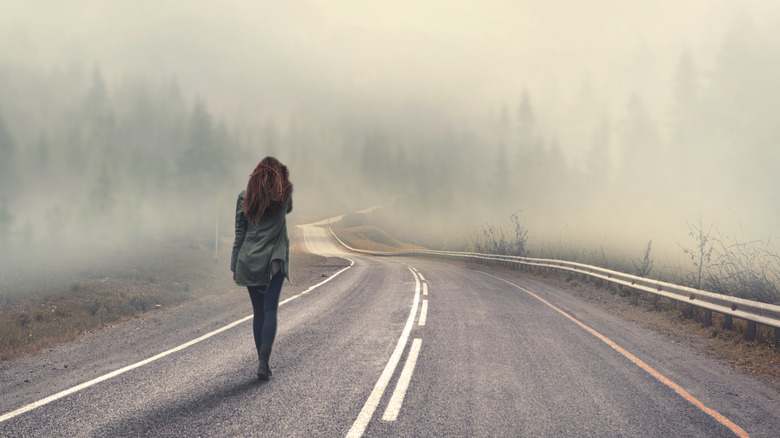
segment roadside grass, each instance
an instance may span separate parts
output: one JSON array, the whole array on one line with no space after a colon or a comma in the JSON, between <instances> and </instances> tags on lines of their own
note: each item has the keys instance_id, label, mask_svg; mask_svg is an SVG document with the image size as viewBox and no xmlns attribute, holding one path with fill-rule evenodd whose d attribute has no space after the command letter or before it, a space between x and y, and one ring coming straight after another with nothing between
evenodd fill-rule
<instances>
[{"instance_id":1,"label":"roadside grass","mask_svg":"<svg viewBox=\"0 0 780 438\"><path fill-rule=\"evenodd\" d=\"M83 334L151 312L171 307L206 295L223 293L235 287L229 269L229 260L233 238L220 238L220 250L216 261L213 246L205 242L167 242L159 241L130 249L120 248L99 257L84 257L80 254L70 254L70 261L47 267L44 273L22 267L10 268L0 281L0 361L48 349L58 343L72 340ZM294 245L291 256L291 276L304 267L324 264L326 259L320 256L298 251Z\"/></svg>"},{"instance_id":2,"label":"roadside grass","mask_svg":"<svg viewBox=\"0 0 780 438\"><path fill-rule=\"evenodd\" d=\"M343 228L333 228L334 233L349 246L354 248L373 251L390 252L412 249L421 249L421 247L401 242L383 230L375 226L363 225Z\"/></svg>"}]
</instances>

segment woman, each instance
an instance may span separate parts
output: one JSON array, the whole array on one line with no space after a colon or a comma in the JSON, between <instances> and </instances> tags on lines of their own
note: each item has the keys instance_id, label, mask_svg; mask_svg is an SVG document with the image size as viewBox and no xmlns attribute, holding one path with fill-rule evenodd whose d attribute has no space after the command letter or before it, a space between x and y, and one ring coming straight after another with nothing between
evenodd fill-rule
<instances>
[{"instance_id":1,"label":"woman","mask_svg":"<svg viewBox=\"0 0 780 438\"><path fill-rule=\"evenodd\" d=\"M289 279L289 241L286 224L286 214L292 211L292 196L293 186L289 179L289 169L275 158L269 156L262 159L250 176L246 189L239 194L236 207L235 236L231 260L231 269L235 283L248 289L254 312L253 330L259 361L257 373L259 379L268 380L272 374L269 365L269 360L277 326L277 312L280 293L284 279Z\"/></svg>"}]
</instances>

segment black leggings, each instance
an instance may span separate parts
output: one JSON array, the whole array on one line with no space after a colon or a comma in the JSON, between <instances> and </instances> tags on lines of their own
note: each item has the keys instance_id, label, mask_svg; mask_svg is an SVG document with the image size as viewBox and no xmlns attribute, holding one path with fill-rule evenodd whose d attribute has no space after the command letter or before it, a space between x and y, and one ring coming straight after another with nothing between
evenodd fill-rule
<instances>
[{"instance_id":1,"label":"black leggings","mask_svg":"<svg viewBox=\"0 0 780 438\"><path fill-rule=\"evenodd\" d=\"M257 350L260 351L260 346L265 345L272 346L275 337L277 326L277 312L280 294L283 282L285 276L283 272L278 272L271 280L264 293L260 287L255 287L249 286L248 289L254 312L254 319L253 324L254 338Z\"/></svg>"}]
</instances>

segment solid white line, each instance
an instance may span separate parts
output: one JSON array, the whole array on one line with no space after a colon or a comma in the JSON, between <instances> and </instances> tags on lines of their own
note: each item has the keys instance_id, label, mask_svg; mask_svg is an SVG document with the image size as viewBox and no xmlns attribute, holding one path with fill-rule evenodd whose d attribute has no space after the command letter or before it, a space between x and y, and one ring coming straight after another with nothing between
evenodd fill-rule
<instances>
[{"instance_id":1,"label":"solid white line","mask_svg":"<svg viewBox=\"0 0 780 438\"><path fill-rule=\"evenodd\" d=\"M425 326L427 317L428 301L429 300L423 300L422 303L421 311L420 313L418 326Z\"/></svg>"},{"instance_id":2,"label":"solid white line","mask_svg":"<svg viewBox=\"0 0 780 438\"><path fill-rule=\"evenodd\" d=\"M303 234L304 242L305 245L307 250L309 253L313 253L310 248L307 241L306 234L306 228L304 227L300 227Z\"/></svg>"},{"instance_id":3,"label":"solid white line","mask_svg":"<svg viewBox=\"0 0 780 438\"><path fill-rule=\"evenodd\" d=\"M151 357L131 365L119 369L50 396L0 416L0 423L37 408L99 383L117 376L134 369L155 361L176 352L198 343L248 320L252 319L254 315L250 315L197 338ZM294 296L287 299L279 303L280 306L307 293L328 282L340 274L354 265L354 261L347 259L351 262L349 266L342 269L323 281Z\"/></svg>"},{"instance_id":4,"label":"solid white line","mask_svg":"<svg viewBox=\"0 0 780 438\"><path fill-rule=\"evenodd\" d=\"M284 300L279 303L280 306L286 303L298 298L303 295L306 294L320 286L330 281L334 278L354 265L354 261L348 258L344 257L340 257L350 262L350 265L342 269L326 279L321 282L298 294L294 296L288 298Z\"/></svg>"},{"instance_id":5,"label":"solid white line","mask_svg":"<svg viewBox=\"0 0 780 438\"><path fill-rule=\"evenodd\" d=\"M382 419L385 421L395 421L399 413L413 373L421 346L422 339L416 338L413 342L410 351L394 392L385 411ZM422 303L427 303L427 300Z\"/></svg>"},{"instance_id":6,"label":"solid white line","mask_svg":"<svg viewBox=\"0 0 780 438\"><path fill-rule=\"evenodd\" d=\"M409 316L395 349L390 358L384 370L352 426L346 436L354 438L361 437L371 419L382 396L393 374L407 343L408 338L414 323L420 295L420 281L411 266L410 269L415 280L415 294Z\"/></svg>"},{"instance_id":7,"label":"solid white line","mask_svg":"<svg viewBox=\"0 0 780 438\"><path fill-rule=\"evenodd\" d=\"M426 283L424 283L422 284L423 288L423 295L426 296L428 295L428 284Z\"/></svg>"}]
</instances>

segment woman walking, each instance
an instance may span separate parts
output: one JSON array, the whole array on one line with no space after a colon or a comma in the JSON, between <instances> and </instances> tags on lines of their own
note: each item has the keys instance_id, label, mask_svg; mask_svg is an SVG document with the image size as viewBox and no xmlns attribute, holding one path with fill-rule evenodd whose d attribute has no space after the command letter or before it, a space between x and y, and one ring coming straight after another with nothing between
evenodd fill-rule
<instances>
[{"instance_id":1,"label":"woman walking","mask_svg":"<svg viewBox=\"0 0 780 438\"><path fill-rule=\"evenodd\" d=\"M286 224L286 216L292 209L292 196L293 186L289 179L289 169L275 158L270 156L262 159L250 176L246 189L239 194L236 207L235 236L231 260L231 269L236 285L247 286L254 312L253 328L255 344L258 352L259 364L257 371L258 379L268 380L272 374L269 365L269 360L277 328L277 312L280 293L284 279L289 279L289 241Z\"/></svg>"}]
</instances>

